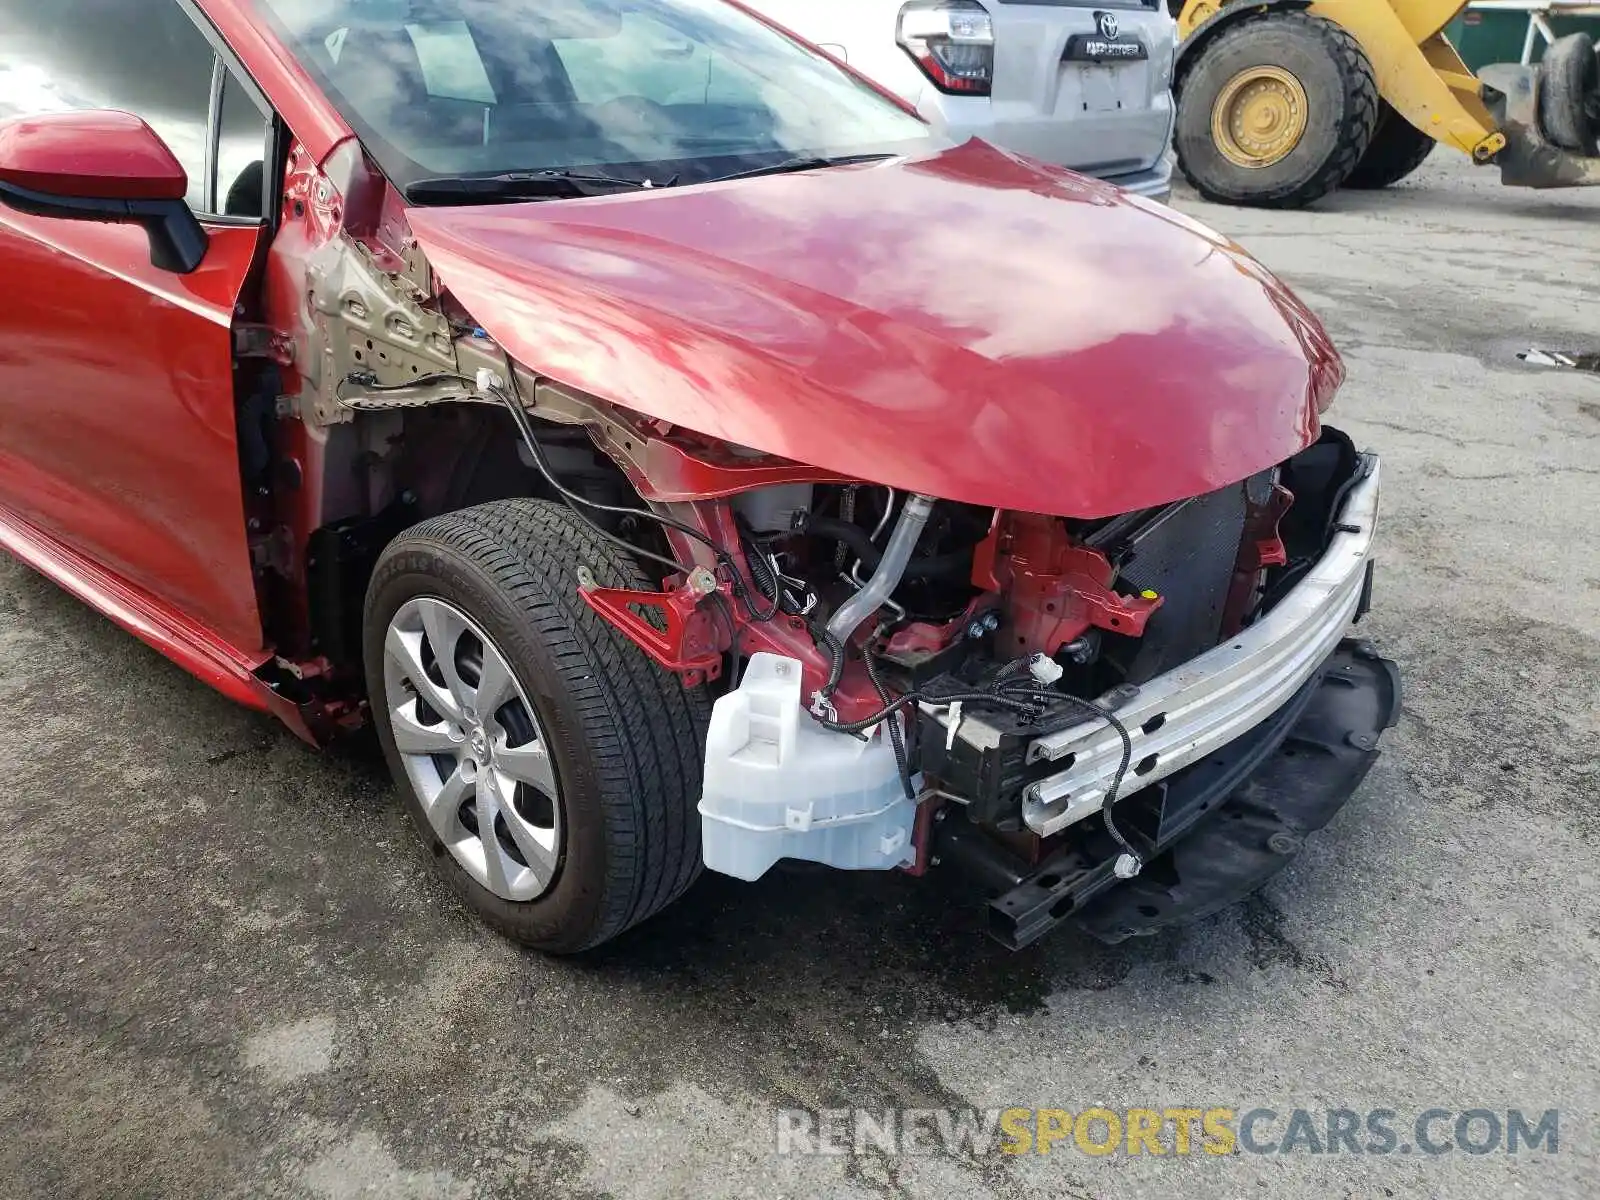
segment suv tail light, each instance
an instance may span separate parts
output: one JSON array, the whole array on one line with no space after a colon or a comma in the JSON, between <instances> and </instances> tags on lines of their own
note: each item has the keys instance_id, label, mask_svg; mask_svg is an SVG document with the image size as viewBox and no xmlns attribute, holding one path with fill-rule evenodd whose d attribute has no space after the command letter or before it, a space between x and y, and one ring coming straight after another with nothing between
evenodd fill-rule
<instances>
[{"instance_id":1,"label":"suv tail light","mask_svg":"<svg viewBox=\"0 0 1600 1200\"><path fill-rule=\"evenodd\" d=\"M900 12L897 40L937 88L950 94L990 95L994 69L994 34L990 14L975 0L912 0Z\"/></svg>"}]
</instances>

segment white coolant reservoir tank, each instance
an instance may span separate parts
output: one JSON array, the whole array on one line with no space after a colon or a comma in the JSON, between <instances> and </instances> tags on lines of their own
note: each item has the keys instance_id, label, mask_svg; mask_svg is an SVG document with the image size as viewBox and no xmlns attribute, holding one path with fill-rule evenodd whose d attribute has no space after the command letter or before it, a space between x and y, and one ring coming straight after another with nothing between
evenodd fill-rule
<instances>
[{"instance_id":1,"label":"white coolant reservoir tank","mask_svg":"<svg viewBox=\"0 0 1600 1200\"><path fill-rule=\"evenodd\" d=\"M868 741L824 729L801 707L802 667L796 659L759 652L751 657L739 687L715 702L708 734L701 813L705 866L743 880L756 880L781 858L803 859L843 869L882 870L914 862L912 836L916 806L905 799L893 750L881 725Z\"/></svg>"}]
</instances>

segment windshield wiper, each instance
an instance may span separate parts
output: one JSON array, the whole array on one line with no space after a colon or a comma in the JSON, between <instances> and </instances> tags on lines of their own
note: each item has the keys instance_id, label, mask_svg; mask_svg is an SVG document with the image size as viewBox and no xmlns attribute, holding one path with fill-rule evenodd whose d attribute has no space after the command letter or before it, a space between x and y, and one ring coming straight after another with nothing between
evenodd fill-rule
<instances>
[{"instance_id":1,"label":"windshield wiper","mask_svg":"<svg viewBox=\"0 0 1600 1200\"><path fill-rule=\"evenodd\" d=\"M837 156L798 156L764 166L713 177L702 182L711 183L764 176L886 160L898 156L893 154L879 152Z\"/></svg>"},{"instance_id":2,"label":"windshield wiper","mask_svg":"<svg viewBox=\"0 0 1600 1200\"><path fill-rule=\"evenodd\" d=\"M406 200L418 204L446 204L503 199L600 196L623 190L642 190L662 186L672 186L676 178L660 186L649 180L632 179L604 174L561 170L511 172L487 176L450 176L421 179L406 185L403 190Z\"/></svg>"},{"instance_id":3,"label":"windshield wiper","mask_svg":"<svg viewBox=\"0 0 1600 1200\"><path fill-rule=\"evenodd\" d=\"M616 192L672 187L680 182L677 175L660 183L593 172L553 169L532 171L517 171L485 176L443 176L417 180L402 188L407 201L417 204L463 204L499 200L600 196ZM797 156L767 165L713 177L701 182L718 182L886 160L897 155L881 152L834 156Z\"/></svg>"}]
</instances>

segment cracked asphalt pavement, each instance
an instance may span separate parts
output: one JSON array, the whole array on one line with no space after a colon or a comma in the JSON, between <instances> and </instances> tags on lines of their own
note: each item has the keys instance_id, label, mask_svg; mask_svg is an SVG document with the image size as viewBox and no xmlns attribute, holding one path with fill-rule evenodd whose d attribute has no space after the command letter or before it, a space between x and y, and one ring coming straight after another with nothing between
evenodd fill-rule
<instances>
[{"instance_id":1,"label":"cracked asphalt pavement","mask_svg":"<svg viewBox=\"0 0 1600 1200\"><path fill-rule=\"evenodd\" d=\"M1513 192L1442 152L1410 182L1384 193L1341 193L1312 214L1219 210L1180 196L1179 207L1235 236L1290 281L1327 322L1350 366L1334 419L1385 457L1385 514L1375 610L1364 630L1404 669L1405 711L1369 781L1331 826L1255 900L1185 930L1108 949L1070 930L1016 956L993 946L939 887L902 877L779 872L752 887L709 877L672 911L587 959L552 962L482 931L433 879L369 743L318 756L268 720L233 706L14 561L0 568L0 1099L0 1194L8 1197L1033 1196L1593 1196L1600 1087L1600 772L1600 376L1523 365L1519 349L1600 350L1600 195ZM1559 1153L1137 1155L775 1157L774 1109L793 1106L1056 1107L1091 1105L1561 1111Z\"/></svg>"}]
</instances>

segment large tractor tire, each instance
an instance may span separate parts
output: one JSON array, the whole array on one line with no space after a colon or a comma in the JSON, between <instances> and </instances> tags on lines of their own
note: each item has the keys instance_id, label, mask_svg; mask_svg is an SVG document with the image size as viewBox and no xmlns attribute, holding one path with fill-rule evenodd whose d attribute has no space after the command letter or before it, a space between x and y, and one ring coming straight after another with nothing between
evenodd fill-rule
<instances>
[{"instance_id":1,"label":"large tractor tire","mask_svg":"<svg viewBox=\"0 0 1600 1200\"><path fill-rule=\"evenodd\" d=\"M1579 32L1561 38L1550 44L1541 60L1538 105L1539 124L1546 138L1561 149L1588 156L1596 156L1600 95L1600 65L1597 61L1594 42L1588 34Z\"/></svg>"},{"instance_id":2,"label":"large tractor tire","mask_svg":"<svg viewBox=\"0 0 1600 1200\"><path fill-rule=\"evenodd\" d=\"M1356 40L1336 23L1300 12L1270 12L1241 19L1219 32L1184 65L1179 79L1175 145L1179 168L1203 197L1218 203L1293 209L1312 203L1343 183L1367 152L1378 118L1379 96L1370 63Z\"/></svg>"},{"instance_id":3,"label":"large tractor tire","mask_svg":"<svg viewBox=\"0 0 1600 1200\"><path fill-rule=\"evenodd\" d=\"M1375 131L1366 153L1343 183L1343 187L1354 189L1379 189L1390 186L1414 172L1427 158L1437 144L1433 138L1419 130L1397 112L1386 102L1380 101L1380 113Z\"/></svg>"}]
</instances>

